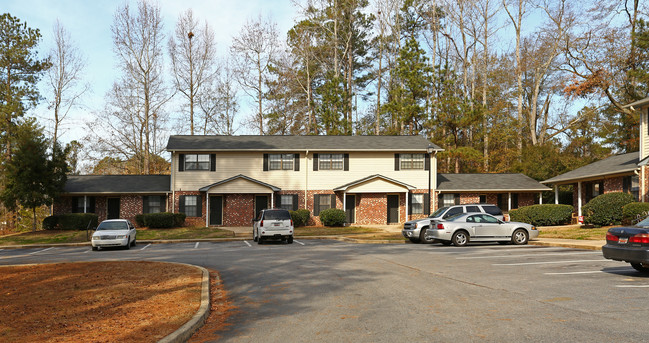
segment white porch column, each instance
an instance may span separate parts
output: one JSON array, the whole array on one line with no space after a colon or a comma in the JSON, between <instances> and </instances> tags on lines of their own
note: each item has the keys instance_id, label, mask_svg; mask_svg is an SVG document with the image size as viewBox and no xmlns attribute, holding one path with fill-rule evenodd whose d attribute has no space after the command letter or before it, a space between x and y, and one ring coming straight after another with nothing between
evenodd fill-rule
<instances>
[{"instance_id":1,"label":"white porch column","mask_svg":"<svg viewBox=\"0 0 649 343\"><path fill-rule=\"evenodd\" d=\"M270 208L273 209L274 207L274 192L270 194L270 198L271 198L270 200L271 204Z\"/></svg>"},{"instance_id":2,"label":"white porch column","mask_svg":"<svg viewBox=\"0 0 649 343\"><path fill-rule=\"evenodd\" d=\"M347 212L346 211L346 191L347 190L343 191L343 211Z\"/></svg>"},{"instance_id":3,"label":"white porch column","mask_svg":"<svg viewBox=\"0 0 649 343\"><path fill-rule=\"evenodd\" d=\"M508 195L508 211L511 211L511 192L509 192Z\"/></svg>"},{"instance_id":4,"label":"white porch column","mask_svg":"<svg viewBox=\"0 0 649 343\"><path fill-rule=\"evenodd\" d=\"M580 180L578 183L578 195L577 204L578 212L578 216L582 216L582 183Z\"/></svg>"},{"instance_id":5,"label":"white porch column","mask_svg":"<svg viewBox=\"0 0 649 343\"><path fill-rule=\"evenodd\" d=\"M86 213L87 211L87 195L84 195L84 208L83 213Z\"/></svg>"},{"instance_id":6,"label":"white porch column","mask_svg":"<svg viewBox=\"0 0 649 343\"><path fill-rule=\"evenodd\" d=\"M405 195L405 210L406 216L405 221L408 221L409 219L409 212L408 214L409 205L408 207L409 203L408 199L409 197L409 192L406 192Z\"/></svg>"},{"instance_id":7,"label":"white porch column","mask_svg":"<svg viewBox=\"0 0 649 343\"><path fill-rule=\"evenodd\" d=\"M206 192L206 227L209 227L209 219L210 213L209 198L209 194L210 193Z\"/></svg>"},{"instance_id":8,"label":"white porch column","mask_svg":"<svg viewBox=\"0 0 649 343\"><path fill-rule=\"evenodd\" d=\"M556 185L554 186L555 196L555 204L559 204L559 200L558 199L559 195L558 186Z\"/></svg>"},{"instance_id":9,"label":"white porch column","mask_svg":"<svg viewBox=\"0 0 649 343\"><path fill-rule=\"evenodd\" d=\"M539 193L539 204L543 204L542 199L542 193Z\"/></svg>"}]
</instances>

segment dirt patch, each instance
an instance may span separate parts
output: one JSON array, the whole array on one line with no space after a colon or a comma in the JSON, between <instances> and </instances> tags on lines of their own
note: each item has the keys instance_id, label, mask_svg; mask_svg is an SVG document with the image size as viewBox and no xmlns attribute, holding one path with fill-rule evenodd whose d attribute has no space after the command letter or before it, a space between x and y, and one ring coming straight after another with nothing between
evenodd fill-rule
<instances>
[{"instance_id":1,"label":"dirt patch","mask_svg":"<svg viewBox=\"0 0 649 343\"><path fill-rule=\"evenodd\" d=\"M0 341L5 342L155 342L179 328L193 316L200 306L202 273L195 268L181 265L153 262L94 262L86 263L54 264L0 267Z\"/></svg>"}]
</instances>

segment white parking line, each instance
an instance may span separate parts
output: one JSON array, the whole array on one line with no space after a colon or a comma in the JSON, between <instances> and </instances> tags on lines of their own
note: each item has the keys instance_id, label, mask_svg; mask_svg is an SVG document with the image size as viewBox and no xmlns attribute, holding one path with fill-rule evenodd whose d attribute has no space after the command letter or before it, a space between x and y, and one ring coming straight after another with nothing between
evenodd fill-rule
<instances>
[{"instance_id":1,"label":"white parking line","mask_svg":"<svg viewBox=\"0 0 649 343\"><path fill-rule=\"evenodd\" d=\"M305 244L299 241L295 240L293 241L303 246L305 245Z\"/></svg>"},{"instance_id":2,"label":"white parking line","mask_svg":"<svg viewBox=\"0 0 649 343\"><path fill-rule=\"evenodd\" d=\"M500 266L511 266L532 265L553 264L577 263L588 262L619 262L617 261L610 260L604 259L600 260L577 260L561 261L557 261L535 262L518 263L500 264L493 264L491 265Z\"/></svg>"},{"instance_id":3,"label":"white parking line","mask_svg":"<svg viewBox=\"0 0 649 343\"><path fill-rule=\"evenodd\" d=\"M649 285L617 285L614 287L623 288L649 288Z\"/></svg>"},{"instance_id":4,"label":"white parking line","mask_svg":"<svg viewBox=\"0 0 649 343\"><path fill-rule=\"evenodd\" d=\"M566 252L562 253L544 253L534 254L512 255L486 256L479 256L459 257L455 259L477 259L498 258L510 258L527 257L550 256L576 255L589 254L596 254L601 255L601 252Z\"/></svg>"},{"instance_id":5,"label":"white parking line","mask_svg":"<svg viewBox=\"0 0 649 343\"><path fill-rule=\"evenodd\" d=\"M251 244L244 240L243 242L249 247L251 247Z\"/></svg>"},{"instance_id":6,"label":"white parking line","mask_svg":"<svg viewBox=\"0 0 649 343\"><path fill-rule=\"evenodd\" d=\"M92 250L86 250L86 251L82 253L86 254L84 253L88 253Z\"/></svg>"},{"instance_id":7,"label":"white parking line","mask_svg":"<svg viewBox=\"0 0 649 343\"><path fill-rule=\"evenodd\" d=\"M194 249L198 248L200 242L196 242L195 247L194 245Z\"/></svg>"},{"instance_id":8,"label":"white parking line","mask_svg":"<svg viewBox=\"0 0 649 343\"><path fill-rule=\"evenodd\" d=\"M142 248L141 247L140 251L144 250L150 246L152 244L150 243L148 244Z\"/></svg>"},{"instance_id":9,"label":"white parking line","mask_svg":"<svg viewBox=\"0 0 649 343\"><path fill-rule=\"evenodd\" d=\"M31 255L47 251L55 248L51 247L49 248L48 248L34 252L27 254L30 255Z\"/></svg>"}]
</instances>

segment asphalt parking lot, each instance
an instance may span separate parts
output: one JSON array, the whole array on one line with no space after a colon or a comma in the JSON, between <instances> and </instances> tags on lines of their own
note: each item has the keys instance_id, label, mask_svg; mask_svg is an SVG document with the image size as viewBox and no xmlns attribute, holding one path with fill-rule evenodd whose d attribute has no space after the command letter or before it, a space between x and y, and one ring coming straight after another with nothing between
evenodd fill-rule
<instances>
[{"instance_id":1,"label":"asphalt parking lot","mask_svg":"<svg viewBox=\"0 0 649 343\"><path fill-rule=\"evenodd\" d=\"M333 241L304 239L291 244L273 243L258 245L250 240L215 243L140 244L129 250L107 250L94 252L88 247L66 247L0 250L0 265L14 264L120 260L172 261L198 265L219 271L226 288L238 309L230 319L231 325L221 334L221 341L244 342L353 342L510 341L552 342L569 340L578 342L645 341L649 338L649 306L649 278L639 274L627 264L604 259L599 251L552 247L485 244L459 248L438 245L388 244L356 244Z\"/></svg>"}]
</instances>

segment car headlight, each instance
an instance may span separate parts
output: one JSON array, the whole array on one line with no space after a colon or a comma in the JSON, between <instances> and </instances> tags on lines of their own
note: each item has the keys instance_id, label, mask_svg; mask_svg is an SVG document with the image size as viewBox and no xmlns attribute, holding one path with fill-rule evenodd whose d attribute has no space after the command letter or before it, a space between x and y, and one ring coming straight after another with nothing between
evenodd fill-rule
<instances>
[{"instance_id":1,"label":"car headlight","mask_svg":"<svg viewBox=\"0 0 649 343\"><path fill-rule=\"evenodd\" d=\"M92 240L100 240L100 236L92 236Z\"/></svg>"},{"instance_id":2,"label":"car headlight","mask_svg":"<svg viewBox=\"0 0 649 343\"><path fill-rule=\"evenodd\" d=\"M122 239L126 238L126 235L118 235L117 234L116 239Z\"/></svg>"}]
</instances>

